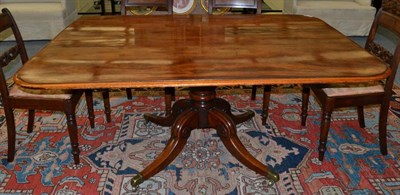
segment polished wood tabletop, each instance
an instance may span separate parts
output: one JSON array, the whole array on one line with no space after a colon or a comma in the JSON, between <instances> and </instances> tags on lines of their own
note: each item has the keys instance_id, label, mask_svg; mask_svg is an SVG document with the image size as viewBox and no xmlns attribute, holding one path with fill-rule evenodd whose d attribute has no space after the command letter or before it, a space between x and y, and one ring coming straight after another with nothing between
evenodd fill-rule
<instances>
[{"instance_id":1,"label":"polished wood tabletop","mask_svg":"<svg viewBox=\"0 0 400 195\"><path fill-rule=\"evenodd\" d=\"M164 117L146 114L144 119L163 126L171 126L171 135L164 149L156 159L131 179L132 188L137 189L142 182L161 171L178 156L186 144L192 130L203 128L214 128L222 142L233 156L247 167L266 177L270 185L279 180L279 174L252 156L240 140L237 134L236 125L252 118L255 113L250 111L235 115L231 113L230 103L223 99L216 97L216 86L286 84L362 82L384 79L390 74L390 68L343 35L318 19L304 16L282 15L227 15L223 16L193 15L172 15L166 16L86 16L80 18L63 31L42 50L20 69L14 78L17 84L24 87L54 89L134 88L141 87L190 87L189 99L181 99L175 102L172 108L172 113Z\"/></svg>"},{"instance_id":2,"label":"polished wood tabletop","mask_svg":"<svg viewBox=\"0 0 400 195\"><path fill-rule=\"evenodd\" d=\"M359 82L382 79L388 76L390 70L385 65L347 38L320 20L312 17L287 15L232 15L228 16L188 15L160 16L83 16L63 31L21 69L14 78L17 84L26 87L55 89L64 88L68 89L101 88L201 86L256 85L271 84Z\"/></svg>"}]
</instances>

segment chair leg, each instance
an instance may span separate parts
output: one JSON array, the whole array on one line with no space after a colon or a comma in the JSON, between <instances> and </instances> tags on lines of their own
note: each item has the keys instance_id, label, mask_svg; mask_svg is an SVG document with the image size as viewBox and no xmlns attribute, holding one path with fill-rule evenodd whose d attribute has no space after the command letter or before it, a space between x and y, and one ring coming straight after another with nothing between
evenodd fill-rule
<instances>
[{"instance_id":1,"label":"chair leg","mask_svg":"<svg viewBox=\"0 0 400 195\"><path fill-rule=\"evenodd\" d=\"M7 136L8 146L7 157L7 161L10 162L14 161L15 154L16 140L16 136L15 123L14 118L13 109L8 106L4 108L6 118L7 126Z\"/></svg>"},{"instance_id":2,"label":"chair leg","mask_svg":"<svg viewBox=\"0 0 400 195\"><path fill-rule=\"evenodd\" d=\"M306 126L306 121L308 114L308 108L310 92L310 88L306 87L303 87L302 92L302 105L301 120L301 124L302 126Z\"/></svg>"},{"instance_id":3,"label":"chair leg","mask_svg":"<svg viewBox=\"0 0 400 195\"><path fill-rule=\"evenodd\" d=\"M175 88L171 88L171 97L172 101L176 101Z\"/></svg>"},{"instance_id":4,"label":"chair leg","mask_svg":"<svg viewBox=\"0 0 400 195\"><path fill-rule=\"evenodd\" d=\"M266 125L266 121L268 117L268 111L270 99L271 93L271 87L270 85L266 85L267 86L264 86L263 100L262 117L262 125Z\"/></svg>"},{"instance_id":5,"label":"chair leg","mask_svg":"<svg viewBox=\"0 0 400 195\"><path fill-rule=\"evenodd\" d=\"M257 85L253 85L252 88L251 96L251 100L255 100L256 98L257 89Z\"/></svg>"},{"instance_id":6,"label":"chair leg","mask_svg":"<svg viewBox=\"0 0 400 195\"><path fill-rule=\"evenodd\" d=\"M387 122L388 116L389 104L388 102L382 104L380 109L379 120L379 134L380 150L382 155L386 155L388 154L387 147Z\"/></svg>"},{"instance_id":7,"label":"chair leg","mask_svg":"<svg viewBox=\"0 0 400 195\"><path fill-rule=\"evenodd\" d=\"M31 109L29 109L28 112L28 122L27 131L28 133L32 133L33 131L34 124L35 110Z\"/></svg>"},{"instance_id":8,"label":"chair leg","mask_svg":"<svg viewBox=\"0 0 400 195\"><path fill-rule=\"evenodd\" d=\"M80 153L78 139L78 135L77 124L75 116L75 108L70 104L69 104L66 109L65 112L67 120L67 124L68 130L69 135L71 144L73 158L74 160L74 164L78 165L80 162L79 155Z\"/></svg>"},{"instance_id":9,"label":"chair leg","mask_svg":"<svg viewBox=\"0 0 400 195\"><path fill-rule=\"evenodd\" d=\"M132 98L132 92L131 88L126 88L127 98L127 99L131 100Z\"/></svg>"},{"instance_id":10,"label":"chair leg","mask_svg":"<svg viewBox=\"0 0 400 195\"><path fill-rule=\"evenodd\" d=\"M330 126L331 115L333 111L334 101L335 100L329 99L325 101L322 110L322 114L320 132L320 136L319 149L318 147L319 153L319 157L318 157L320 161L323 161L324 157L324 154L326 150L327 140L328 135Z\"/></svg>"},{"instance_id":11,"label":"chair leg","mask_svg":"<svg viewBox=\"0 0 400 195\"><path fill-rule=\"evenodd\" d=\"M106 117L106 121L109 123L111 120L111 108L110 104L109 91L106 89L102 91L103 100L104 106L105 112L104 110Z\"/></svg>"},{"instance_id":12,"label":"chair leg","mask_svg":"<svg viewBox=\"0 0 400 195\"><path fill-rule=\"evenodd\" d=\"M358 117L359 125L361 128L365 128L365 121L364 117L363 106L358 106L357 109Z\"/></svg>"},{"instance_id":13,"label":"chair leg","mask_svg":"<svg viewBox=\"0 0 400 195\"><path fill-rule=\"evenodd\" d=\"M95 126L94 108L93 101L93 91L91 90L85 90L85 95L87 107L88 112L88 116L91 128L94 128Z\"/></svg>"},{"instance_id":14,"label":"chair leg","mask_svg":"<svg viewBox=\"0 0 400 195\"><path fill-rule=\"evenodd\" d=\"M172 102L175 98L175 89L172 87L166 87L165 89L164 87L165 97L165 116L167 116L171 114L172 106Z\"/></svg>"}]
</instances>

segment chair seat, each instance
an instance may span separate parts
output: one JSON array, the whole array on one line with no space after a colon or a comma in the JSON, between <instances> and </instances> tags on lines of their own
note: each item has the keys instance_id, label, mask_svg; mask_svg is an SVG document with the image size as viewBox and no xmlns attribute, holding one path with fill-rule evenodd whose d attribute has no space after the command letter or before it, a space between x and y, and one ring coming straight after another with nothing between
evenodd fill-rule
<instances>
[{"instance_id":1,"label":"chair seat","mask_svg":"<svg viewBox=\"0 0 400 195\"><path fill-rule=\"evenodd\" d=\"M373 85L363 84L353 84L341 85L337 84L339 85L329 85L329 87L321 89L326 93L327 97L345 96L358 95L362 94L377 93L383 93L384 89L382 85L378 84Z\"/></svg>"},{"instance_id":2,"label":"chair seat","mask_svg":"<svg viewBox=\"0 0 400 195\"><path fill-rule=\"evenodd\" d=\"M17 97L32 98L36 98L61 99L70 99L72 96L72 92L68 90L41 90L24 88L14 85L10 88L9 93L10 97Z\"/></svg>"},{"instance_id":3,"label":"chair seat","mask_svg":"<svg viewBox=\"0 0 400 195\"><path fill-rule=\"evenodd\" d=\"M391 72L386 79L380 81L361 84L333 85L313 85L303 88L302 93L301 125L305 126L308 113L310 89L314 92L315 97L321 105L321 116L318 152L318 158L321 162L327 149L328 138L333 112L336 108L352 107L351 106L357 107L357 115L360 128L366 128L365 122L364 111L365 106L379 104L379 124L374 128L378 128L378 135L375 136L379 141L380 151L382 155L388 155L387 132L387 125L389 108L393 85L400 62L400 42L398 41L400 37L400 27L399 29L400 18L399 11L400 6L393 6L394 10L382 8L377 12L365 45L365 50L387 64ZM380 36L385 36L385 44L382 44ZM385 33L381 34L380 29L385 29ZM343 128L340 134L349 129ZM395 45L394 50L390 47L393 43Z\"/></svg>"}]
</instances>

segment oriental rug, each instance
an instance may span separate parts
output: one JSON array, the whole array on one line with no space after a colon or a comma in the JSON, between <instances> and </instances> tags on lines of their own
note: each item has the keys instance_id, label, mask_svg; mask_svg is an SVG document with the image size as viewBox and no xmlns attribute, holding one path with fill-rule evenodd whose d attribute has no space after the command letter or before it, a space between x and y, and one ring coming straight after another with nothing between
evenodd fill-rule
<instances>
[{"instance_id":1,"label":"oriental rug","mask_svg":"<svg viewBox=\"0 0 400 195\"><path fill-rule=\"evenodd\" d=\"M133 192L130 185L130 179L152 161L164 148L170 132L169 128L145 123L143 113L163 114L164 100L162 91L149 90L136 92L133 100L127 100L123 92L114 92L112 99L112 121L108 124L104 117L101 97L95 97L96 128L90 128L84 99L77 108L77 116L81 154L81 165L74 165L67 132L65 116L61 113L41 111L36 113L35 128L33 134L26 133L27 114L26 110L15 110L17 133L17 144L16 159L10 163L6 163L6 124L3 110L0 111L1 138L0 147L1 160L0 171L0 194L165 194L169 195L194 194L258 194L400 194L400 96L393 95L388 123L388 144L389 154L385 156L380 155L377 132L378 106L367 107L365 111L366 127L363 129L358 126L356 109L338 109L333 115L325 161L319 162L317 152L321 114L319 105L311 98L307 127L300 126L301 93L297 87L275 87L269 107L269 116L267 125L262 125L260 116L262 100L261 93L254 102L250 98L250 89L219 89L218 95L232 103L233 113L239 113L249 109L257 113L255 118L237 126L239 137L251 154L280 174L280 180L271 187L267 187L265 178L248 169L235 159L225 148L213 129L201 129L193 131L189 140L182 153L165 169L140 185L138 191ZM185 88L177 91L178 98L186 98Z\"/></svg>"}]
</instances>

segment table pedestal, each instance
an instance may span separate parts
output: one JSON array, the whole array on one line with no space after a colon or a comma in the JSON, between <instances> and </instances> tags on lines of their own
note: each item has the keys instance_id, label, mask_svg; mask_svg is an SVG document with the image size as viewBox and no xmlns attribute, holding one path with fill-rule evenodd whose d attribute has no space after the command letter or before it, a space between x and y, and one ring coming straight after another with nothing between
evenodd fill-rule
<instances>
[{"instance_id":1,"label":"table pedestal","mask_svg":"<svg viewBox=\"0 0 400 195\"><path fill-rule=\"evenodd\" d=\"M266 177L271 185L279 180L279 175L260 162L250 154L238 138L237 133L236 124L242 123L254 117L254 112L249 111L239 115L232 115L230 104L226 101L220 98L216 98L216 94L215 87L198 87L196 88L190 88L190 99L179 100L173 105L171 114L165 117L161 117L148 114L144 116L146 120L162 126L171 126L171 136L165 148L155 160L137 175L132 178L131 183L134 190L144 181L148 179L162 170L167 166L179 155L186 144L192 130L202 128L211 128L216 129L218 135L229 152L244 165L256 172Z\"/></svg>"}]
</instances>

